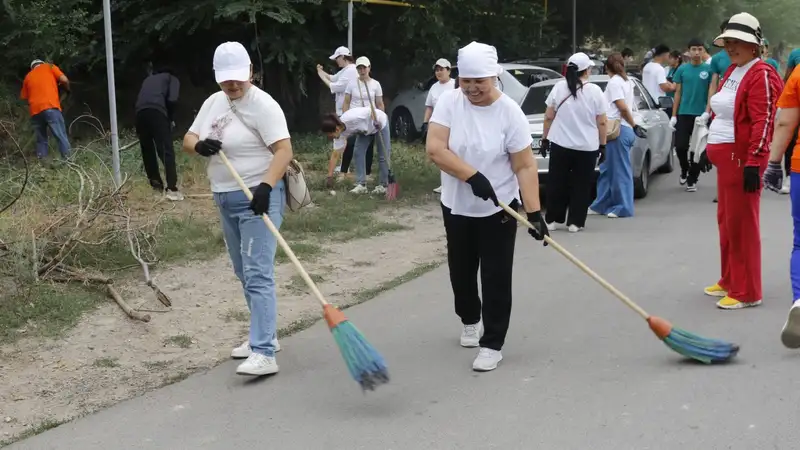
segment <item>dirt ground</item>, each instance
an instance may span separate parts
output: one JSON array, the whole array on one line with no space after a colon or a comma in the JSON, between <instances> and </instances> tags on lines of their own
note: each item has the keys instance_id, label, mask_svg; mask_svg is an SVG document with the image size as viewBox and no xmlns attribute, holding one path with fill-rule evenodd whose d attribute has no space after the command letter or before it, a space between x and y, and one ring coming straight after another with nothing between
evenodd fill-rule
<instances>
[{"instance_id":1,"label":"dirt ground","mask_svg":"<svg viewBox=\"0 0 800 450\"><path fill-rule=\"evenodd\" d=\"M210 368L229 358L231 349L246 340L249 315L238 281L233 274L226 254L212 260L154 270L154 280L171 298L173 306L167 311L141 282L123 286L123 295L132 306L151 310L149 324L131 320L112 302L85 316L77 326L58 340L24 339L0 349L0 442L47 423L66 421L111 405L171 382L179 381L194 372ZM383 219L414 227L407 230L329 246L328 253L314 262L305 265L328 300L340 306L356 301L358 293L377 288L422 265L445 261L444 232L436 202L427 206L404 210ZM282 331L292 330L320 314L318 303L306 290L290 262L277 267L279 319L277 324Z\"/></svg>"}]
</instances>

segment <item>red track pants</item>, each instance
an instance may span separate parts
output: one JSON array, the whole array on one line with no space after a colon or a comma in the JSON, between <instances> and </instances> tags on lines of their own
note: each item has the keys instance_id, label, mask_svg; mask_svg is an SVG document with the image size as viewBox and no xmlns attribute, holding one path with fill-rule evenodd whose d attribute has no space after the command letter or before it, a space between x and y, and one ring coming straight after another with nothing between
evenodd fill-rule
<instances>
[{"instance_id":1,"label":"red track pants","mask_svg":"<svg viewBox=\"0 0 800 450\"><path fill-rule=\"evenodd\" d=\"M729 297L742 302L754 302L762 299L760 219L760 207L761 189L753 193L744 192L744 172L745 161L738 158L734 152L735 144L708 144L707 149L709 160L718 170L718 211L717 216L720 239L721 263L721 277L718 284L727 291ZM766 168L763 164L759 171L762 175Z\"/></svg>"}]
</instances>

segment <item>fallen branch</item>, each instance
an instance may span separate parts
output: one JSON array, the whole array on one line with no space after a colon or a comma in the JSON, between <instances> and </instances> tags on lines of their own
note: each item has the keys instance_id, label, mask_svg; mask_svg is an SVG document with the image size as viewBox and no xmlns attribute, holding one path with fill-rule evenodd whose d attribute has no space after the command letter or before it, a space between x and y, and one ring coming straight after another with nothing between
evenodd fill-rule
<instances>
[{"instance_id":1,"label":"fallen branch","mask_svg":"<svg viewBox=\"0 0 800 450\"><path fill-rule=\"evenodd\" d=\"M107 295L111 297L128 316L133 319L148 322L152 319L149 314L144 314L132 308L124 300L118 291L114 288L112 279L103 276L84 273L77 269L61 265L57 265L54 269L68 276L66 277L50 277L51 281L70 282L79 281L85 283L97 283L105 286Z\"/></svg>"},{"instance_id":2,"label":"fallen branch","mask_svg":"<svg viewBox=\"0 0 800 450\"><path fill-rule=\"evenodd\" d=\"M141 256L141 246L137 237L131 228L130 221L130 211L128 208L126 220L126 225L127 237L131 253L133 256L139 263L143 271L146 283L155 293L157 300L166 306L171 308L172 304L170 298L160 290L160 289L151 279L148 265ZM133 243L135 238L136 244Z\"/></svg>"},{"instance_id":3,"label":"fallen branch","mask_svg":"<svg viewBox=\"0 0 800 450\"><path fill-rule=\"evenodd\" d=\"M133 309L124 301L119 293L110 283L107 287L107 291L108 293L128 316L133 319L138 320L145 322L149 322L151 320L151 316L148 314L143 314Z\"/></svg>"}]
</instances>

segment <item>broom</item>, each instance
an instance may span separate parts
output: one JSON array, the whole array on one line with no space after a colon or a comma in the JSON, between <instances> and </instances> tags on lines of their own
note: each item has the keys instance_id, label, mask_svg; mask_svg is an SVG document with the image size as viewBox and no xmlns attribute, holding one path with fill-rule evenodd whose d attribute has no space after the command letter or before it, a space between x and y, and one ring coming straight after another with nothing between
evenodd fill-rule
<instances>
[{"instance_id":1,"label":"broom","mask_svg":"<svg viewBox=\"0 0 800 450\"><path fill-rule=\"evenodd\" d=\"M387 367L383 358L355 326L345 316L340 310L326 301L314 282L305 270L296 256L278 230L266 214L262 214L262 218L294 265L305 282L322 306L324 317L344 359L351 376L358 382L363 390L373 390L379 385L388 383L389 379ZM252 201L253 195L223 152L219 151L219 156L248 198Z\"/></svg>"},{"instance_id":2,"label":"broom","mask_svg":"<svg viewBox=\"0 0 800 450\"><path fill-rule=\"evenodd\" d=\"M726 362L735 357L739 350L738 345L719 340L702 337L681 329L674 327L665 319L650 315L642 308L605 280L548 236L544 236L545 242L554 248L578 267L646 320L654 334L672 350L684 356L708 364ZM525 218L508 206L500 202L502 208L520 222L529 228L534 228Z\"/></svg>"},{"instance_id":3,"label":"broom","mask_svg":"<svg viewBox=\"0 0 800 450\"><path fill-rule=\"evenodd\" d=\"M390 201L396 199L399 192L399 187L396 181L391 165L391 158L383 140L381 130L378 130L377 134L379 143L379 151L382 151L385 156L388 168L388 183L385 198ZM377 117L368 88L367 84L365 81L364 86L367 93L367 97L369 102L373 121L377 122ZM360 90L360 83L359 88Z\"/></svg>"}]
</instances>

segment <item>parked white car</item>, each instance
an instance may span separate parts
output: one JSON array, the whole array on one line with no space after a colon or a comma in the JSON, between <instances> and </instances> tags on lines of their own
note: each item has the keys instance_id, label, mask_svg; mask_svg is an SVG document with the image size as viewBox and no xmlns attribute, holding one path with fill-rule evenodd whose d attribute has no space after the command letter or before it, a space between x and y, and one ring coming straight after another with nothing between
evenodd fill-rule
<instances>
[{"instance_id":1,"label":"parked white car","mask_svg":"<svg viewBox=\"0 0 800 450\"><path fill-rule=\"evenodd\" d=\"M418 83L415 87L400 92L391 102L389 113L392 137L410 142L420 136L425 110L425 101L430 88L437 80L432 74L429 79L424 82ZM499 89L516 101L520 103L526 94L529 86L542 81L563 78L561 74L550 69L532 65L508 63L499 64L504 70L498 78ZM452 67L451 78L457 79L458 73L457 67Z\"/></svg>"},{"instance_id":2,"label":"parked white car","mask_svg":"<svg viewBox=\"0 0 800 450\"><path fill-rule=\"evenodd\" d=\"M644 198L648 192L650 175L656 172L668 173L673 171L674 157L672 150L672 130L669 125L669 119L664 109L672 109L672 98L663 96L657 104L636 77L628 77L633 81L635 102L632 113L636 124L647 130L647 138L636 138L631 154L634 182L634 198ZM546 188L549 163L549 155L545 158L538 154L540 149L543 131L544 116L546 109L545 100L558 80L549 80L531 85L520 105L528 119L533 140L532 148L536 155L540 182ZM590 75L589 82L596 84L604 90L609 80L609 75ZM599 174L599 168L596 167L595 175Z\"/></svg>"}]
</instances>

